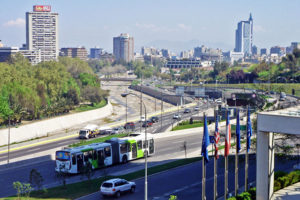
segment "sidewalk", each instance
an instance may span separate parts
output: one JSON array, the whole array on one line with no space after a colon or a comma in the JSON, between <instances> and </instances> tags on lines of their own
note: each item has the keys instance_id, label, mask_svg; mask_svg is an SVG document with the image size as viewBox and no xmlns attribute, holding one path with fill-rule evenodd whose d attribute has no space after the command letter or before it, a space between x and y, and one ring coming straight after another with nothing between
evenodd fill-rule
<instances>
[{"instance_id":1,"label":"sidewalk","mask_svg":"<svg viewBox=\"0 0 300 200\"><path fill-rule=\"evenodd\" d=\"M273 198L271 199L276 200L299 200L300 198L300 182L297 183L282 189L274 193Z\"/></svg>"}]
</instances>

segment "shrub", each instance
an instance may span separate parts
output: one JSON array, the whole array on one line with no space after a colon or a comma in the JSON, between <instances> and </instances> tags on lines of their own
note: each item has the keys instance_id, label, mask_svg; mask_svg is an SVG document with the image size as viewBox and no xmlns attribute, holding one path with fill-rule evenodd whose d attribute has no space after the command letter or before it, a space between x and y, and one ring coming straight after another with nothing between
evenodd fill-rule
<instances>
[{"instance_id":1,"label":"shrub","mask_svg":"<svg viewBox=\"0 0 300 200\"><path fill-rule=\"evenodd\" d=\"M289 184L293 184L299 182L300 180L300 171L299 170L295 170L297 171L294 171L287 175L287 176L289 180Z\"/></svg>"},{"instance_id":2,"label":"shrub","mask_svg":"<svg viewBox=\"0 0 300 200\"><path fill-rule=\"evenodd\" d=\"M256 188L254 187L252 188L250 188L249 192L251 196L251 199L255 200L256 198Z\"/></svg>"},{"instance_id":3,"label":"shrub","mask_svg":"<svg viewBox=\"0 0 300 200\"><path fill-rule=\"evenodd\" d=\"M226 200L236 200L236 197L231 197Z\"/></svg>"},{"instance_id":4,"label":"shrub","mask_svg":"<svg viewBox=\"0 0 300 200\"><path fill-rule=\"evenodd\" d=\"M239 200L251 200L251 196L250 193L246 192L244 192L242 193L238 195L237 195L236 199Z\"/></svg>"},{"instance_id":5,"label":"shrub","mask_svg":"<svg viewBox=\"0 0 300 200\"><path fill-rule=\"evenodd\" d=\"M288 176L285 176L278 178L278 180L281 184L282 189L283 188L288 186L289 184L290 186L290 178L289 180Z\"/></svg>"},{"instance_id":6,"label":"shrub","mask_svg":"<svg viewBox=\"0 0 300 200\"><path fill-rule=\"evenodd\" d=\"M275 192L281 189L282 187L281 188L281 183L277 180L275 180L274 183L274 192Z\"/></svg>"},{"instance_id":7,"label":"shrub","mask_svg":"<svg viewBox=\"0 0 300 200\"><path fill-rule=\"evenodd\" d=\"M274 175L274 179L276 180L281 177L282 177L288 174L288 173L281 171L276 171Z\"/></svg>"}]
</instances>

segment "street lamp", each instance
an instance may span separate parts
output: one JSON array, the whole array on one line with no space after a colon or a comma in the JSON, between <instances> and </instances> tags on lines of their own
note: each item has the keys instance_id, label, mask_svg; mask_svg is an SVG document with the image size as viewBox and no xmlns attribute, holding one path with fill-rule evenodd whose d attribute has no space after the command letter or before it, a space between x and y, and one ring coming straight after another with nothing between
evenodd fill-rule
<instances>
[{"instance_id":1,"label":"street lamp","mask_svg":"<svg viewBox=\"0 0 300 200\"><path fill-rule=\"evenodd\" d=\"M147 177L147 158L148 152L147 147L148 149L147 133L147 114L146 107L143 100L142 99L142 98L137 95L133 93L122 93L121 95L122 97L126 97L127 100L127 96L130 94L135 96L141 98L141 101L144 106L145 112L145 124L146 122L145 127L145 149L144 153L145 161L145 200L148 200L148 188L147 184L148 186Z\"/></svg>"}]
</instances>

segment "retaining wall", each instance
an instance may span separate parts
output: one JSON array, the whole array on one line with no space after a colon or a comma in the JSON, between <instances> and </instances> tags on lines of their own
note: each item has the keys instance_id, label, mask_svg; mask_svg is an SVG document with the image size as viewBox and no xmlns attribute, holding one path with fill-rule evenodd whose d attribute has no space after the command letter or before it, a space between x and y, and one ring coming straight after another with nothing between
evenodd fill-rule
<instances>
[{"instance_id":1,"label":"retaining wall","mask_svg":"<svg viewBox=\"0 0 300 200\"><path fill-rule=\"evenodd\" d=\"M76 125L105 117L111 115L112 111L112 106L108 100L108 104L104 107L98 109L72 114L70 114L63 116L52 118L31 123L26 125L22 125L17 127L10 127L10 143L26 141L35 138L39 137L48 136L59 130L65 130L71 128ZM0 146L8 144L8 129L0 129Z\"/></svg>"}]
</instances>

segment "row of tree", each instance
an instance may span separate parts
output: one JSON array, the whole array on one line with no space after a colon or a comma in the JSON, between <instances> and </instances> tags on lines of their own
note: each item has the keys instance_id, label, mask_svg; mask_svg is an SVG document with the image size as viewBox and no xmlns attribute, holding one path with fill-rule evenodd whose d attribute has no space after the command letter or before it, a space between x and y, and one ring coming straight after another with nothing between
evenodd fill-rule
<instances>
[{"instance_id":1,"label":"row of tree","mask_svg":"<svg viewBox=\"0 0 300 200\"><path fill-rule=\"evenodd\" d=\"M43 62L33 66L20 53L11 58L7 63L0 63L0 92L0 124L7 124L9 117L13 123L17 123L24 119L28 120L39 119L68 112L73 109L81 103L96 104L107 97L107 91L101 90L99 79L87 62L72 58L64 57L60 57L58 61Z\"/></svg>"}]
</instances>

